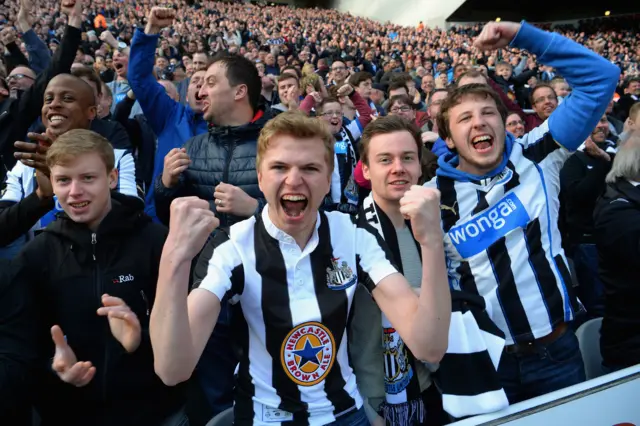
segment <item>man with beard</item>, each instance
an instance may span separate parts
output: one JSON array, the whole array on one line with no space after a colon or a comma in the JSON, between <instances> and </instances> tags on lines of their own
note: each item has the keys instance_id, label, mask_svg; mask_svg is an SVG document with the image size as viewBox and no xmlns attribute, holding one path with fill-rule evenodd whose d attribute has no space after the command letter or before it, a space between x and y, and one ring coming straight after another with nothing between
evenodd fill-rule
<instances>
[{"instance_id":1,"label":"man with beard","mask_svg":"<svg viewBox=\"0 0 640 426\"><path fill-rule=\"evenodd\" d=\"M29 134L37 143L15 142L16 151L15 156L20 162L7 175L7 189L0 200L0 248L20 239L19 243L32 238L33 234L45 227L56 218L56 214L61 211L60 205L55 198L49 176L49 170L44 161L48 148L59 136L72 129L89 129L91 122L96 117L96 99L92 88L83 79L67 74L55 76L48 84L44 96L44 104L42 108L42 121L46 129L46 134ZM134 160L126 150L115 149L115 154L118 177L116 190L126 195L137 197ZM19 246L10 253L4 253L8 257L13 257Z\"/></svg>"},{"instance_id":2,"label":"man with beard","mask_svg":"<svg viewBox=\"0 0 640 426\"><path fill-rule=\"evenodd\" d=\"M180 148L188 140L193 137L207 132L207 124L202 115L203 102L198 93L204 83L205 71L196 71L191 77L187 92L188 105L184 105L170 97L162 85L156 81L153 75L153 53L158 42L160 32L164 28L172 24L174 15L162 9L150 12L145 30L139 29L135 32L131 47L129 80L133 93L141 106L147 122L153 130L157 137L157 146L154 156L154 164L151 182L163 173L165 156L173 149ZM146 194L146 203L145 213L156 219L156 209L154 201L154 189L152 184Z\"/></svg>"},{"instance_id":3,"label":"man with beard","mask_svg":"<svg viewBox=\"0 0 640 426\"><path fill-rule=\"evenodd\" d=\"M17 99L2 97L4 92L0 83L0 164L0 188L4 188L6 172L11 169L16 163L13 153L13 143L24 138L29 128L37 118L42 107L43 95L48 82L57 75L69 71L74 60L76 52L81 40L81 14L82 8L81 1L73 2L69 0L62 0L61 11L68 15L68 24L60 47L55 54L46 70L36 76L26 68L22 67L13 70L9 78L5 82L7 91L13 86L17 91ZM24 85L32 81L28 88Z\"/></svg>"},{"instance_id":4,"label":"man with beard","mask_svg":"<svg viewBox=\"0 0 640 426\"><path fill-rule=\"evenodd\" d=\"M604 313L603 286L598 276L598 257L594 239L593 230L594 226L593 215L597 200L604 191L606 186L605 179L612 165L612 158L615 154L616 146L613 142L606 140L609 133L609 124L605 113L600 120L585 142L583 149L576 152L567 160L560 173L561 197L566 229L564 244L568 254L573 260L579 285L577 289L578 295L585 307L590 318L602 317Z\"/></svg>"}]
</instances>

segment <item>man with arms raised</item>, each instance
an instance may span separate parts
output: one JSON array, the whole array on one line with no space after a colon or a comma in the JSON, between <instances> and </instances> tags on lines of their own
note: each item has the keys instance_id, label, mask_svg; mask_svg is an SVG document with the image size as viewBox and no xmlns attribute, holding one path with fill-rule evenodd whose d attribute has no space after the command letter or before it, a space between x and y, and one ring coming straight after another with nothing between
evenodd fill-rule
<instances>
[{"instance_id":1,"label":"man with arms raised","mask_svg":"<svg viewBox=\"0 0 640 426\"><path fill-rule=\"evenodd\" d=\"M403 196L401 211L411 220L414 237L419 242L423 264L420 297L416 296L404 277L393 267L383 243L365 221L357 222L349 216L338 212L326 213L317 211L329 189L334 157L332 135L323 122L287 111L266 124L259 138L257 168L260 187L268 201L262 213L217 233L207 275L197 289L187 296L188 276L192 258L196 255L218 222L205 201L193 198L178 199L172 205L170 233L163 252L155 307L152 312L151 335L157 373L166 384L177 384L189 378L216 323L222 300L227 298L239 304L237 317L241 332L235 336L241 352L236 388L235 425L263 424L275 418L313 424L328 424L337 420L340 424L359 425L368 424L362 409L363 404L347 355L346 327L357 282L363 282L417 359L437 362L446 349L451 302L445 274L437 191L415 186Z\"/></svg>"},{"instance_id":2,"label":"man with arms raised","mask_svg":"<svg viewBox=\"0 0 640 426\"><path fill-rule=\"evenodd\" d=\"M131 47L128 78L134 95L137 99L147 120L157 137L157 145L154 156L154 167L151 182L163 173L165 156L173 149L177 149L183 146L186 141L197 135L207 133L207 123L202 115L203 102L198 93L204 82L205 70L200 69L191 76L187 92L187 106L171 98L161 84L157 82L153 74L154 49L157 45L161 30L171 25L175 16L175 9L155 7L150 11L145 29L138 28L135 32ZM154 189L152 185L146 192L146 213L155 219L156 213L154 198ZM127 96L131 97L131 91Z\"/></svg>"},{"instance_id":3,"label":"man with arms raised","mask_svg":"<svg viewBox=\"0 0 640 426\"><path fill-rule=\"evenodd\" d=\"M441 217L450 283L452 287L483 296L495 323L507 336L499 370L503 385L512 403L550 392L585 380L584 368L576 337L568 325L574 318L579 306L571 288L571 280L557 225L560 187L559 174L563 163L586 138L604 112L617 83L619 70L603 58L558 34L545 32L525 23L488 23L474 44L481 50L501 49L509 45L534 53L540 62L558 69L574 90L543 124L517 140L505 131L506 109L495 91L484 84L468 84L454 90L442 105L437 124L440 135L452 152L440 158L436 177L425 186L441 191Z\"/></svg>"}]
</instances>

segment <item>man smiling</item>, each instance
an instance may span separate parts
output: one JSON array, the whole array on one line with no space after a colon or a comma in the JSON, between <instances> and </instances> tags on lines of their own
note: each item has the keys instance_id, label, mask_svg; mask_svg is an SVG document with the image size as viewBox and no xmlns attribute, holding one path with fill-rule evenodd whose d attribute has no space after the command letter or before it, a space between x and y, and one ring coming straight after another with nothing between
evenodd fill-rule
<instances>
[{"instance_id":1,"label":"man smiling","mask_svg":"<svg viewBox=\"0 0 640 426\"><path fill-rule=\"evenodd\" d=\"M54 220L56 214L62 210L54 195L49 176L49 170L44 160L47 149L61 135L72 129L89 129L91 122L96 116L96 99L92 88L80 78L67 74L61 74L51 80L46 88L42 110L42 121L46 129L46 134L29 134L38 143L16 142L16 157L20 162L7 174L7 189L0 200L0 246L5 246L27 233L26 240L33 236L30 231L38 231ZM138 197L135 181L135 166L131 154L123 150L115 150L116 167L119 171L116 190L122 194Z\"/></svg>"},{"instance_id":2,"label":"man smiling","mask_svg":"<svg viewBox=\"0 0 640 426\"><path fill-rule=\"evenodd\" d=\"M217 321L222 300L231 300L237 307L235 318L242 331L233 336L242 349L236 382L235 425L245 425L292 421L317 425L331 423L356 426L368 424L347 353L346 328L358 280L366 286L383 312L418 359L437 363L446 349L451 302L446 278L436 190L413 186L400 201L402 214L411 219L413 234L420 247L423 262L420 297L416 296L406 280L393 266L384 245L364 219L358 221L342 213L317 211L329 189L334 157L332 134L324 122L287 111L267 123L259 138L257 166L260 187L268 202L262 213L218 232L213 241L213 253L200 286L187 295L187 282L191 261L219 223L205 201L194 198L178 199L172 205L170 233L163 252L155 307L152 312L150 329L157 373L166 384L177 384L189 378Z\"/></svg>"},{"instance_id":3,"label":"man smiling","mask_svg":"<svg viewBox=\"0 0 640 426\"><path fill-rule=\"evenodd\" d=\"M584 381L585 375L577 340L567 324L574 319L579 306L571 288L571 280L557 225L558 213L559 174L562 164L585 139L601 117L616 86L619 70L600 56L557 34L544 32L530 25L504 22L487 24L475 43L479 50L499 49L510 45L536 54L540 62L557 68L574 90L541 126L517 140L505 130L506 110L497 93L484 84L469 84L455 89L443 104L437 121L439 134L453 152L440 157L437 176L425 186L441 190L441 218L451 287L483 296L492 314L492 319L506 335L507 345L502 356L499 373L511 404Z\"/></svg>"}]
</instances>

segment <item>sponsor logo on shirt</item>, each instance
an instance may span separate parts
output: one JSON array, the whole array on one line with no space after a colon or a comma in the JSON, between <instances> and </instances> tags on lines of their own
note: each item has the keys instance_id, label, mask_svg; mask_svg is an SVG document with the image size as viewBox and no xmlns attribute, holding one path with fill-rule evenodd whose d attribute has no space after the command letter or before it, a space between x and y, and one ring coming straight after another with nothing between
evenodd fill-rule
<instances>
[{"instance_id":1,"label":"sponsor logo on shirt","mask_svg":"<svg viewBox=\"0 0 640 426\"><path fill-rule=\"evenodd\" d=\"M469 258L487 249L498 240L517 228L524 228L530 220L529 215L522 203L515 194L511 193L503 198L493 206L464 223L451 228L448 235L459 253L464 259Z\"/></svg>"},{"instance_id":2,"label":"sponsor logo on shirt","mask_svg":"<svg viewBox=\"0 0 640 426\"><path fill-rule=\"evenodd\" d=\"M337 141L334 146L334 150L336 154L342 154L346 155L348 150L348 146L346 141L342 140L344 141Z\"/></svg>"},{"instance_id":3,"label":"sponsor logo on shirt","mask_svg":"<svg viewBox=\"0 0 640 426\"><path fill-rule=\"evenodd\" d=\"M336 354L336 347L334 338L326 326L317 322L306 322L295 327L284 339L281 351L281 359L282 365L289 378L299 386L311 386L323 381L333 366Z\"/></svg>"},{"instance_id":4,"label":"sponsor logo on shirt","mask_svg":"<svg viewBox=\"0 0 640 426\"><path fill-rule=\"evenodd\" d=\"M326 268L327 284L328 287L333 290L343 290L355 284L357 278L350 267L348 265L346 261L342 261L339 265L339 258L331 258L331 266Z\"/></svg>"}]
</instances>

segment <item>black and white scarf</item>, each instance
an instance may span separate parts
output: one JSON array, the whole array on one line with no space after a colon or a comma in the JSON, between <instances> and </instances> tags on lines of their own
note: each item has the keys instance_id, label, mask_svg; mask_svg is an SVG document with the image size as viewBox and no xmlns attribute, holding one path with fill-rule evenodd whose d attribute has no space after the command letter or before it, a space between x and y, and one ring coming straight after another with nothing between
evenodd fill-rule
<instances>
[{"instance_id":1,"label":"black and white scarf","mask_svg":"<svg viewBox=\"0 0 640 426\"><path fill-rule=\"evenodd\" d=\"M416 366L420 361L415 358L398 333L382 312L382 340L384 361L385 401L381 407L381 414L387 425L396 426L410 426L422 424L426 416L426 410L421 395L421 391ZM386 243L392 253L396 265L403 274L400 251L395 228L385 213L376 206L371 193L365 200L360 212L369 224L374 227ZM419 255L421 256L421 251L416 242ZM408 220L406 225L410 227Z\"/></svg>"},{"instance_id":2,"label":"black and white scarf","mask_svg":"<svg viewBox=\"0 0 640 426\"><path fill-rule=\"evenodd\" d=\"M456 419L493 412L506 408L509 404L497 373L498 366L505 343L504 334L491 320L486 310L484 299L480 296L452 289L452 310L448 349L432 377L442 395L444 410ZM390 386L388 370L389 355L393 348L382 336L385 355L385 379L386 401L384 413L387 423L393 426L409 424L415 418L421 423L425 415L414 365L418 362L405 346L407 358L410 362L406 364L412 367L413 373L406 387L410 391L403 393L394 392L396 388ZM401 258L395 229L386 214L377 207L371 193L364 201L360 214L364 216L369 225L376 229L385 241L393 255L396 262L402 273ZM383 330L388 322L383 314ZM403 342L398 335L397 342ZM416 244L421 255L420 246Z\"/></svg>"}]
</instances>

